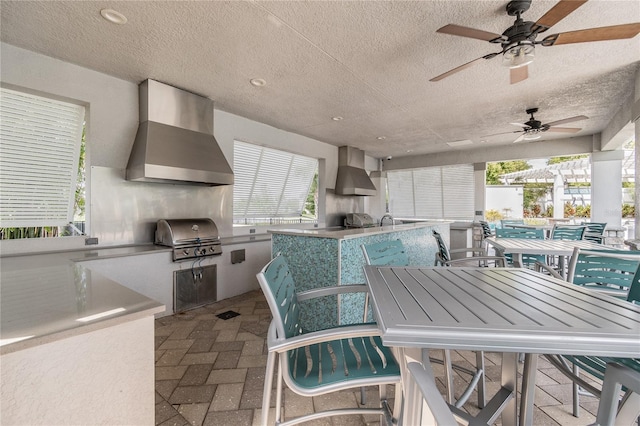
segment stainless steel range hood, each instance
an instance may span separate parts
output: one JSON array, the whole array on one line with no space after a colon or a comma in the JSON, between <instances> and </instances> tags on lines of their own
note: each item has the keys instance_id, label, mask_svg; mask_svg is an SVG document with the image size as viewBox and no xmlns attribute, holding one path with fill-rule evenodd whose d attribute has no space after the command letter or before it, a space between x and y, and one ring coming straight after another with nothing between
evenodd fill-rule
<instances>
[{"instance_id":1,"label":"stainless steel range hood","mask_svg":"<svg viewBox=\"0 0 640 426\"><path fill-rule=\"evenodd\" d=\"M234 183L233 172L213 135L213 102L208 99L153 80L145 80L139 87L139 106L140 122L127 167L126 180L164 183L206 185L226 185Z\"/></svg>"},{"instance_id":2,"label":"stainless steel range hood","mask_svg":"<svg viewBox=\"0 0 640 426\"><path fill-rule=\"evenodd\" d=\"M337 176L335 189L335 193L339 195L353 195L372 196L376 195L376 188L364 168L364 151L353 147L344 146L339 148L339 159Z\"/></svg>"}]
</instances>

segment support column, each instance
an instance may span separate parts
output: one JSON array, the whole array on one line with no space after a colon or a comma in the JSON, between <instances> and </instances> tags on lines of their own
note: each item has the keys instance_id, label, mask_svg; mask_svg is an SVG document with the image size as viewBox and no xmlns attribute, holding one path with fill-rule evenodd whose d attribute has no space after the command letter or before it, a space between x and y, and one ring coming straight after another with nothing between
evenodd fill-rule
<instances>
[{"instance_id":1,"label":"support column","mask_svg":"<svg viewBox=\"0 0 640 426\"><path fill-rule=\"evenodd\" d=\"M554 175L553 200L553 219L562 219L564 216L564 181L563 177L559 171L553 171Z\"/></svg>"},{"instance_id":2,"label":"support column","mask_svg":"<svg viewBox=\"0 0 640 426\"><path fill-rule=\"evenodd\" d=\"M621 226L622 206L622 161L625 154L622 150L595 152L591 154L591 222L605 222L611 226Z\"/></svg>"},{"instance_id":3,"label":"support column","mask_svg":"<svg viewBox=\"0 0 640 426\"><path fill-rule=\"evenodd\" d=\"M486 163L474 163L474 208L475 212L473 221L484 220L485 216L486 198Z\"/></svg>"}]
</instances>

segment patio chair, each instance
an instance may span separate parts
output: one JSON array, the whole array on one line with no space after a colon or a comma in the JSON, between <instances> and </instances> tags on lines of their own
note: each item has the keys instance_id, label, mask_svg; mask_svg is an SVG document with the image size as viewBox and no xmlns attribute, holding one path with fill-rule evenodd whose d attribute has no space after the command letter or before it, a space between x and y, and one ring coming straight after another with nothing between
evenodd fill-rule
<instances>
[{"instance_id":1,"label":"patio chair","mask_svg":"<svg viewBox=\"0 0 640 426\"><path fill-rule=\"evenodd\" d=\"M275 423L279 425L295 424L328 416L355 414L380 414L381 422L390 426L394 421L386 399L386 385L399 385L401 381L400 371L390 349L382 344L378 327L374 324L363 324L343 326L306 333L304 325L301 321L299 301L330 295L367 291L366 285L348 285L320 288L298 293L284 256L278 255L257 274L258 281L268 303L273 318L270 325L267 338L268 351L262 408L262 426L267 425L275 364L279 362L276 383ZM309 397L365 386L379 386L380 404L375 408L353 408L333 409L314 413L283 421L281 412L282 402L283 380L291 391ZM399 415L401 396L400 387L396 386L394 414Z\"/></svg>"},{"instance_id":2,"label":"patio chair","mask_svg":"<svg viewBox=\"0 0 640 426\"><path fill-rule=\"evenodd\" d=\"M609 425L613 424L620 425L624 424L629 425L637 424L638 417L640 413L640 371L618 363L607 363L604 376L600 401L598 408L596 420L596 425ZM622 404L619 404L619 396L623 387L626 389Z\"/></svg>"},{"instance_id":3,"label":"patio chair","mask_svg":"<svg viewBox=\"0 0 640 426\"><path fill-rule=\"evenodd\" d=\"M580 225L561 225L555 224L552 229L550 239L557 240L582 240L585 234L586 226Z\"/></svg>"},{"instance_id":4,"label":"patio chair","mask_svg":"<svg viewBox=\"0 0 640 426\"><path fill-rule=\"evenodd\" d=\"M509 227L509 225L524 225L524 219L503 219L499 222L501 223L501 228Z\"/></svg>"},{"instance_id":5,"label":"patio chair","mask_svg":"<svg viewBox=\"0 0 640 426\"><path fill-rule=\"evenodd\" d=\"M482 238L480 243L480 247L484 250L485 254L487 254L488 256L489 250L489 246L487 242L486 244L486 238L493 236L494 236L494 233L491 228L488 222L484 221L479 221L478 223L480 224L482 231Z\"/></svg>"},{"instance_id":6,"label":"patio chair","mask_svg":"<svg viewBox=\"0 0 640 426\"><path fill-rule=\"evenodd\" d=\"M640 251L618 250L586 250L575 247L568 266L566 281L587 288L604 292L618 298L626 299L633 281L634 275L640 263ZM563 279L558 273L547 265L536 265L536 269L547 272L558 278Z\"/></svg>"},{"instance_id":7,"label":"patio chair","mask_svg":"<svg viewBox=\"0 0 640 426\"><path fill-rule=\"evenodd\" d=\"M544 239L544 230L540 229L518 228L503 228L499 229L496 229L496 238L511 238L534 239ZM522 258L523 262L523 266L528 266L533 267L536 262L545 262L545 255L537 255L523 254ZM513 264L512 255L508 254L504 255L509 264Z\"/></svg>"},{"instance_id":8,"label":"patio chair","mask_svg":"<svg viewBox=\"0 0 640 426\"><path fill-rule=\"evenodd\" d=\"M550 235L550 239L557 240L582 240L585 233L586 227L582 225L572 225L554 224ZM553 265L558 265L557 256L548 256L548 264Z\"/></svg>"},{"instance_id":9,"label":"patio chair","mask_svg":"<svg viewBox=\"0 0 640 426\"><path fill-rule=\"evenodd\" d=\"M454 404L455 399L454 394L453 369L469 375L473 378L469 385L456 402L456 406L462 406L466 401L477 385L478 387L478 404L481 409L486 404L485 395L484 366L484 355L481 351L476 354L476 370L471 370L451 363L450 350L443 350L444 354L442 360L433 357L430 361L441 364L445 367L445 383L448 403ZM361 245L364 254L365 260L368 265L386 266L409 266L409 260L401 240L393 240ZM365 297L365 321L367 317L368 307L368 293Z\"/></svg>"},{"instance_id":10,"label":"patio chair","mask_svg":"<svg viewBox=\"0 0 640 426\"><path fill-rule=\"evenodd\" d=\"M434 266L444 266L445 263L454 263L459 260L463 260L468 257L473 257L477 262L485 262L489 259L485 256L485 251L481 248L463 248L450 250L446 244L440 233L434 230L432 232L438 246L438 251L436 254ZM467 256L459 259L453 259L453 254L463 253ZM467 255L471 253L471 256Z\"/></svg>"},{"instance_id":11,"label":"patio chair","mask_svg":"<svg viewBox=\"0 0 640 426\"><path fill-rule=\"evenodd\" d=\"M581 225L585 225L586 227L584 238L586 240L602 244L604 240L604 231L606 227L607 223L583 222L582 221Z\"/></svg>"},{"instance_id":12,"label":"patio chair","mask_svg":"<svg viewBox=\"0 0 640 426\"><path fill-rule=\"evenodd\" d=\"M597 251L589 251L576 248L573 253L569 267L567 281L597 291L602 291L619 297L626 294L626 300L632 303L640 303L640 251L607 250ZM581 369L600 380L604 379L607 363L613 362L621 364L635 371L640 372L640 359L587 356L557 355L544 355L561 372L573 381L573 415L579 417L579 396L585 388L589 393L599 397L602 391L591 382L580 376ZM556 277L561 278L556 272L547 265L538 264L537 268L545 270Z\"/></svg>"},{"instance_id":13,"label":"patio chair","mask_svg":"<svg viewBox=\"0 0 640 426\"><path fill-rule=\"evenodd\" d=\"M407 356L408 381L405 398L414 402L414 406L418 406L422 398L423 402L423 408L422 413L405 413L404 423L411 425L425 424L446 426L464 424L478 426L482 425L487 426L486 422L476 419L468 413L454 406L449 405L442 397L436 385L434 376L431 367L428 363L422 364ZM425 418L429 415L424 412L424 406L428 409L431 418Z\"/></svg>"}]
</instances>

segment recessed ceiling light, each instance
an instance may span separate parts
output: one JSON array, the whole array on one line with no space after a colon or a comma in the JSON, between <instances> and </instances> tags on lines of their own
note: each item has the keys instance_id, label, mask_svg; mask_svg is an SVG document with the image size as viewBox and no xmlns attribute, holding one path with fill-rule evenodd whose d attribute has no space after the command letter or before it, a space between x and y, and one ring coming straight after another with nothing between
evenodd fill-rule
<instances>
[{"instance_id":1,"label":"recessed ceiling light","mask_svg":"<svg viewBox=\"0 0 640 426\"><path fill-rule=\"evenodd\" d=\"M386 138L386 136L381 136L377 137L377 140L385 140Z\"/></svg>"},{"instance_id":2,"label":"recessed ceiling light","mask_svg":"<svg viewBox=\"0 0 640 426\"><path fill-rule=\"evenodd\" d=\"M343 117L339 116L334 116L336 117L332 117L332 120L337 121L343 120Z\"/></svg>"},{"instance_id":3,"label":"recessed ceiling light","mask_svg":"<svg viewBox=\"0 0 640 426\"><path fill-rule=\"evenodd\" d=\"M405 151L408 153L414 152L412 151L414 150L410 149Z\"/></svg>"},{"instance_id":4,"label":"recessed ceiling light","mask_svg":"<svg viewBox=\"0 0 640 426\"><path fill-rule=\"evenodd\" d=\"M100 12L101 16L106 20L114 24L123 25L127 23L127 18L121 13L115 10L111 9L102 9Z\"/></svg>"},{"instance_id":5,"label":"recessed ceiling light","mask_svg":"<svg viewBox=\"0 0 640 426\"><path fill-rule=\"evenodd\" d=\"M251 84L257 87L261 87L266 85L266 81L264 79L258 78L253 78L255 79L251 79L250 82Z\"/></svg>"}]
</instances>

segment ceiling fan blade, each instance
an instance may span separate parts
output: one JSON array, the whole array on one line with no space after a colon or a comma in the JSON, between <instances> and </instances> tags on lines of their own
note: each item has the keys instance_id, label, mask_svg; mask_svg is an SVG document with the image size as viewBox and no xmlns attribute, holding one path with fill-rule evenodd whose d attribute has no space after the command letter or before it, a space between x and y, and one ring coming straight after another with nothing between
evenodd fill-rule
<instances>
[{"instance_id":1,"label":"ceiling fan blade","mask_svg":"<svg viewBox=\"0 0 640 426\"><path fill-rule=\"evenodd\" d=\"M556 127L551 127L546 130L552 132L571 133L576 133L583 129L579 128L574 128Z\"/></svg>"},{"instance_id":2,"label":"ceiling fan blade","mask_svg":"<svg viewBox=\"0 0 640 426\"><path fill-rule=\"evenodd\" d=\"M568 32L551 35L542 40L542 46L548 46L574 43L613 40L633 38L640 33L640 23L627 24L587 29Z\"/></svg>"},{"instance_id":3,"label":"ceiling fan blade","mask_svg":"<svg viewBox=\"0 0 640 426\"><path fill-rule=\"evenodd\" d=\"M442 27L435 32L477 39L487 41L489 41L503 37L499 34L492 33L485 31L476 29L457 25L453 24L449 24Z\"/></svg>"},{"instance_id":4,"label":"ceiling fan blade","mask_svg":"<svg viewBox=\"0 0 640 426\"><path fill-rule=\"evenodd\" d=\"M527 65L516 68L511 68L510 71L510 84L515 84L527 79L528 77L528 67Z\"/></svg>"},{"instance_id":5,"label":"ceiling fan blade","mask_svg":"<svg viewBox=\"0 0 640 426\"><path fill-rule=\"evenodd\" d=\"M544 124L547 126L552 127L560 124L564 124L577 121L588 119L589 117L582 115L578 116L576 116L564 119L551 122Z\"/></svg>"},{"instance_id":6,"label":"ceiling fan blade","mask_svg":"<svg viewBox=\"0 0 640 426\"><path fill-rule=\"evenodd\" d=\"M499 53L492 53L476 59L455 68L437 76L429 80L433 82L439 81L451 75L470 67L481 60L486 59L491 59Z\"/></svg>"},{"instance_id":7,"label":"ceiling fan blade","mask_svg":"<svg viewBox=\"0 0 640 426\"><path fill-rule=\"evenodd\" d=\"M525 128L527 127L527 125L523 123L519 123L513 122L511 123L509 123L509 124L520 127Z\"/></svg>"},{"instance_id":8,"label":"ceiling fan blade","mask_svg":"<svg viewBox=\"0 0 640 426\"><path fill-rule=\"evenodd\" d=\"M522 142L520 141L524 140L526 133L523 133L523 134L519 136L516 140L513 141L513 143Z\"/></svg>"},{"instance_id":9,"label":"ceiling fan blade","mask_svg":"<svg viewBox=\"0 0 640 426\"><path fill-rule=\"evenodd\" d=\"M538 20L535 25L540 28L539 32L543 32L551 27L570 14L587 1L588 0L561 0Z\"/></svg>"}]
</instances>

